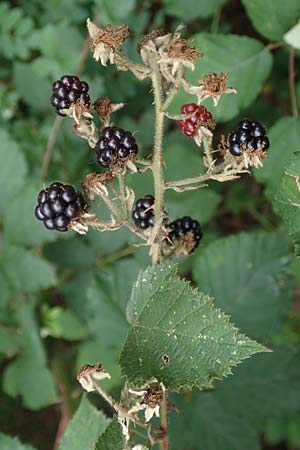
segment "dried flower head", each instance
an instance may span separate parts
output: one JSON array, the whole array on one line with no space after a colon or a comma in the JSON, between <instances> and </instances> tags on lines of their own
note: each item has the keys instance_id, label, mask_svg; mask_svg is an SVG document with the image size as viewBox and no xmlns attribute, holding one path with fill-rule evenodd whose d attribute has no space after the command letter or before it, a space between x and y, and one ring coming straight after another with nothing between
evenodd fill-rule
<instances>
[{"instance_id":1,"label":"dried flower head","mask_svg":"<svg viewBox=\"0 0 300 450\"><path fill-rule=\"evenodd\" d=\"M85 179L81 184L83 189L91 200L94 200L96 196L100 196L103 194L108 196L108 192L106 184L114 179L114 174L110 171L100 173L91 173L87 175Z\"/></svg>"},{"instance_id":2,"label":"dried flower head","mask_svg":"<svg viewBox=\"0 0 300 450\"><path fill-rule=\"evenodd\" d=\"M145 409L145 421L148 422L152 419L153 416L159 417L159 411L160 405L163 400L164 393L165 389L164 385L161 383L158 385L149 387L148 389L144 389L138 390L129 389L129 392L139 397L140 397L136 403L129 411L129 413L134 413Z\"/></svg>"},{"instance_id":3,"label":"dried flower head","mask_svg":"<svg viewBox=\"0 0 300 450\"><path fill-rule=\"evenodd\" d=\"M107 378L111 378L109 373L105 372L104 368L103 368L102 364L90 365L86 364L81 367L78 373L77 378L77 379L84 389L88 392L94 391L95 390L94 381L97 380L101 380Z\"/></svg>"},{"instance_id":4,"label":"dried flower head","mask_svg":"<svg viewBox=\"0 0 300 450\"><path fill-rule=\"evenodd\" d=\"M124 103L120 103L114 104L109 97L105 96L98 99L94 102L93 107L96 112L105 126L108 126L110 121L110 116L112 113L117 111L124 107Z\"/></svg>"},{"instance_id":5,"label":"dried flower head","mask_svg":"<svg viewBox=\"0 0 300 450\"><path fill-rule=\"evenodd\" d=\"M129 30L127 25L112 25L110 24L106 25L102 28L100 28L89 19L87 19L87 26L91 40L90 41L90 47L93 52L94 59L98 61L100 60L102 65L106 66L108 60L110 63L114 63L114 55L116 51L130 35Z\"/></svg>"},{"instance_id":6,"label":"dried flower head","mask_svg":"<svg viewBox=\"0 0 300 450\"><path fill-rule=\"evenodd\" d=\"M188 43L188 41L184 39L174 39L166 49L159 63L172 64L172 75L174 76L180 66L181 65L190 69L190 70L194 70L195 66L195 60L204 56L204 54L198 51Z\"/></svg>"},{"instance_id":7,"label":"dried flower head","mask_svg":"<svg viewBox=\"0 0 300 450\"><path fill-rule=\"evenodd\" d=\"M167 34L164 28L162 27L158 27L158 28L147 34L141 38L137 45L137 49L140 54L142 49L142 48L148 44L148 42L153 42L154 44L156 43L156 39L164 36L167 35Z\"/></svg>"},{"instance_id":8,"label":"dried flower head","mask_svg":"<svg viewBox=\"0 0 300 450\"><path fill-rule=\"evenodd\" d=\"M172 36L170 33L166 33L162 28L159 28L144 36L140 41L138 45L138 50L144 63L151 66L151 55L160 55L161 51L171 42Z\"/></svg>"},{"instance_id":9,"label":"dried flower head","mask_svg":"<svg viewBox=\"0 0 300 450\"><path fill-rule=\"evenodd\" d=\"M211 73L205 76L204 76L198 80L198 86L192 86L184 80L182 84L185 90L189 93L197 96L198 102L199 104L207 98L211 97L216 107L218 103L220 98L223 94L236 93L238 92L235 89L229 88L227 82L229 75L225 73Z\"/></svg>"}]
</instances>

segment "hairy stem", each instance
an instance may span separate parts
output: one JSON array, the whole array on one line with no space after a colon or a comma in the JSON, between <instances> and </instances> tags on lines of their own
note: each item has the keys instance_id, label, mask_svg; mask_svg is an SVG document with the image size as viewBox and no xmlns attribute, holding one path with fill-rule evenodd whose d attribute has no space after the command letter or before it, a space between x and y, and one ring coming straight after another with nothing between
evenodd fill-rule
<instances>
[{"instance_id":1,"label":"hairy stem","mask_svg":"<svg viewBox=\"0 0 300 450\"><path fill-rule=\"evenodd\" d=\"M163 396L163 400L160 407L160 421L161 427L165 433L165 437L164 438L160 443L160 449L163 450L168 450L169 448L168 427L168 395L167 390L165 390Z\"/></svg>"},{"instance_id":2,"label":"hairy stem","mask_svg":"<svg viewBox=\"0 0 300 450\"><path fill-rule=\"evenodd\" d=\"M153 231L155 233L151 251L153 263L157 263L160 258L160 248L162 229L162 218L164 194L164 178L162 162L162 142L163 136L164 114L162 107L162 82L160 72L157 63L153 57L152 64L152 83L154 95L155 113L155 125L154 148L154 154L153 158L152 169L154 180L154 193L155 197L154 210L154 215L155 225Z\"/></svg>"},{"instance_id":3,"label":"hairy stem","mask_svg":"<svg viewBox=\"0 0 300 450\"><path fill-rule=\"evenodd\" d=\"M182 180L174 181L166 183L166 189L174 189L179 188L183 186L189 186L194 184L201 183L208 180L213 180L221 182L237 179L243 173L249 173L249 171L244 169L233 169L222 173L208 173L202 174L196 177L188 178Z\"/></svg>"},{"instance_id":4,"label":"hairy stem","mask_svg":"<svg viewBox=\"0 0 300 450\"><path fill-rule=\"evenodd\" d=\"M128 218L128 214L126 202L125 187L124 178L124 174L122 173L118 173L117 178L118 176L119 187L120 197L122 209L125 217Z\"/></svg>"}]
</instances>

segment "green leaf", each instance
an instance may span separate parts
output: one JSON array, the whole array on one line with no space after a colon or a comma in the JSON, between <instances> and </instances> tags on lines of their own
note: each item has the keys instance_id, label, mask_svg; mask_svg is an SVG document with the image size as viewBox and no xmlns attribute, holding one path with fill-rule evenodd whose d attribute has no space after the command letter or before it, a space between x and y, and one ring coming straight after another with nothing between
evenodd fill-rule
<instances>
[{"instance_id":1,"label":"green leaf","mask_svg":"<svg viewBox=\"0 0 300 450\"><path fill-rule=\"evenodd\" d=\"M272 202L275 210L281 217L288 227L289 233L293 239L299 251L300 248L300 153L296 153L287 166L285 170L280 184Z\"/></svg>"},{"instance_id":2,"label":"green leaf","mask_svg":"<svg viewBox=\"0 0 300 450\"><path fill-rule=\"evenodd\" d=\"M13 199L25 182L25 179L27 171L26 161L18 146L4 130L0 130L0 157L2 162L1 165L0 190L0 214L6 213L7 207L12 199Z\"/></svg>"},{"instance_id":3,"label":"green leaf","mask_svg":"<svg viewBox=\"0 0 300 450\"><path fill-rule=\"evenodd\" d=\"M21 336L14 330L7 327L7 328L0 323L0 354L4 354L7 357L12 357L18 350L20 346L21 340Z\"/></svg>"},{"instance_id":4,"label":"green leaf","mask_svg":"<svg viewBox=\"0 0 300 450\"><path fill-rule=\"evenodd\" d=\"M56 284L56 278L54 270L50 264L45 260L29 251L19 248L13 248L13 247L3 251L0 260L0 266L11 288L17 291L30 291L30 292L51 287Z\"/></svg>"},{"instance_id":5,"label":"green leaf","mask_svg":"<svg viewBox=\"0 0 300 450\"><path fill-rule=\"evenodd\" d=\"M30 301L30 297L15 297L14 302L15 317L20 329L20 346L24 351L9 365L6 368L3 375L3 389L9 395L13 397L21 396L24 404L27 408L35 410L47 406L55 400L56 396L55 384L53 376L46 366L46 355L41 341L40 332L34 312L34 308Z\"/></svg>"},{"instance_id":6,"label":"green leaf","mask_svg":"<svg viewBox=\"0 0 300 450\"><path fill-rule=\"evenodd\" d=\"M213 393L193 393L192 401L188 403L176 397L175 402L176 406L179 410L179 414L173 415L170 420L171 428L171 449L178 450L186 449L193 450L260 450L259 437L256 431L248 424L240 418L229 413L226 409L226 405L219 401Z\"/></svg>"},{"instance_id":7,"label":"green leaf","mask_svg":"<svg viewBox=\"0 0 300 450\"><path fill-rule=\"evenodd\" d=\"M3 376L3 390L9 395L13 397L21 396L26 407L30 409L35 410L45 407L54 401L56 397L55 384L51 372L39 363L34 355L29 350L26 351L7 367Z\"/></svg>"},{"instance_id":8,"label":"green leaf","mask_svg":"<svg viewBox=\"0 0 300 450\"><path fill-rule=\"evenodd\" d=\"M125 316L125 310L131 287L136 277L140 267L138 263L132 259L126 259L115 264L110 271L103 272L94 278L87 292L87 322L90 330L93 334L97 341L108 347L120 347L124 341L128 329L128 325Z\"/></svg>"},{"instance_id":9,"label":"green leaf","mask_svg":"<svg viewBox=\"0 0 300 450\"><path fill-rule=\"evenodd\" d=\"M172 191L167 192L166 199L166 208L170 217L174 218L181 217L185 215L190 216L199 221L201 225L208 223L215 213L222 198L217 193L210 189L202 189L197 191L192 191L180 193Z\"/></svg>"},{"instance_id":10,"label":"green leaf","mask_svg":"<svg viewBox=\"0 0 300 450\"><path fill-rule=\"evenodd\" d=\"M248 14L255 28L265 37L271 40L281 40L283 36L295 23L300 14L300 4L298 0L287 0L283 2L282 0L242 0Z\"/></svg>"},{"instance_id":11,"label":"green leaf","mask_svg":"<svg viewBox=\"0 0 300 450\"><path fill-rule=\"evenodd\" d=\"M266 195L271 198L277 189L284 171L284 169L295 152L300 150L300 118L288 117L284 117L277 122L268 132L268 134L270 141L270 148L268 156L264 161L263 166L261 169L253 171L256 179L260 182L266 184L267 189L265 191Z\"/></svg>"},{"instance_id":12,"label":"green leaf","mask_svg":"<svg viewBox=\"0 0 300 450\"><path fill-rule=\"evenodd\" d=\"M14 67L13 77L16 88L21 98L29 105L34 108L38 110L50 110L50 106L49 99L51 95L49 81L44 77L42 77L37 73L32 64L23 63L15 62Z\"/></svg>"},{"instance_id":13,"label":"green leaf","mask_svg":"<svg viewBox=\"0 0 300 450\"><path fill-rule=\"evenodd\" d=\"M95 10L95 14L101 16L103 23L117 23L120 21L127 21L129 16L133 13L135 6L135 0L126 0L119 3L117 8L110 0L94 0Z\"/></svg>"},{"instance_id":14,"label":"green leaf","mask_svg":"<svg viewBox=\"0 0 300 450\"><path fill-rule=\"evenodd\" d=\"M18 438L5 435L1 433L0 436L0 446L1 450L34 450L32 446L23 444L20 442Z\"/></svg>"},{"instance_id":15,"label":"green leaf","mask_svg":"<svg viewBox=\"0 0 300 450\"><path fill-rule=\"evenodd\" d=\"M116 418L115 417L107 428L105 432L99 438L93 450L123 450L124 446L123 445L123 437L121 431L121 427Z\"/></svg>"},{"instance_id":16,"label":"green leaf","mask_svg":"<svg viewBox=\"0 0 300 450\"><path fill-rule=\"evenodd\" d=\"M235 377L230 377L217 386L215 393L221 403L225 405L229 413L237 416L246 418L249 423L260 420L262 421L271 418L284 418L292 415L299 411L300 396L300 353L298 349L294 349L284 346L273 348L273 352L266 355L256 355L237 368ZM239 401L235 401L238 397Z\"/></svg>"},{"instance_id":17,"label":"green leaf","mask_svg":"<svg viewBox=\"0 0 300 450\"><path fill-rule=\"evenodd\" d=\"M4 232L5 240L16 244L33 246L48 241L52 241L58 238L59 233L52 233L43 226L43 223L37 220L34 214L34 210L37 204L37 194L41 188L38 183L32 184L28 183L19 193L15 195L12 201L7 205L4 220ZM19 220L21 216L23 220Z\"/></svg>"},{"instance_id":18,"label":"green leaf","mask_svg":"<svg viewBox=\"0 0 300 450\"><path fill-rule=\"evenodd\" d=\"M55 307L49 308L45 303L42 310L44 322L44 326L42 330L43 336L49 335L58 338L62 338L71 341L78 340L82 340L88 336L88 330L86 326L70 311L59 307Z\"/></svg>"},{"instance_id":19,"label":"green leaf","mask_svg":"<svg viewBox=\"0 0 300 450\"><path fill-rule=\"evenodd\" d=\"M102 412L97 410L88 400L86 396L84 395L81 400L80 404L74 416L68 426L63 436L58 450L93 450L98 437L105 431L110 421Z\"/></svg>"},{"instance_id":20,"label":"green leaf","mask_svg":"<svg viewBox=\"0 0 300 450\"><path fill-rule=\"evenodd\" d=\"M272 233L258 232L256 233L244 233L227 238L223 238L215 241L206 247L196 259L193 268L193 274L199 288L205 293L215 299L216 305L225 311L240 328L257 339L266 338L275 332L287 317L289 309L294 297L294 289L289 276L289 265L290 261L289 244L285 235L280 233Z\"/></svg>"},{"instance_id":21,"label":"green leaf","mask_svg":"<svg viewBox=\"0 0 300 450\"><path fill-rule=\"evenodd\" d=\"M140 385L154 376L172 390L178 390L183 386L196 386L200 389L210 388L214 379L219 379L232 373L231 369L243 360L255 353L265 351L264 347L243 335L229 322L229 318L219 310L215 308L211 299L190 286L189 282L179 279L176 273L176 265L163 264L158 267L150 267L139 275L137 282L134 284L127 310L127 316L131 326L120 360L122 372L132 382Z\"/></svg>"},{"instance_id":22,"label":"green leaf","mask_svg":"<svg viewBox=\"0 0 300 450\"><path fill-rule=\"evenodd\" d=\"M208 2L204 0L189 0L188 2L184 0L164 0L163 3L165 12L168 14L173 15L185 22L192 20L194 20L198 17L206 18L214 14L215 11L222 6L228 1L226 0L212 0Z\"/></svg>"},{"instance_id":23,"label":"green leaf","mask_svg":"<svg viewBox=\"0 0 300 450\"><path fill-rule=\"evenodd\" d=\"M200 75L212 72L225 72L229 74L229 79L228 84L237 90L237 94L224 94L215 110L211 100L207 101L206 105L212 113L217 121L227 121L235 117L242 110L248 107L255 99L261 90L263 84L269 75L272 65L272 56L268 50L257 40L244 36L200 33L194 36L194 43L198 50L204 52L205 56L197 61L195 71L188 74L188 80L196 85ZM172 112L178 113L181 105L193 98L181 90L172 103Z\"/></svg>"}]
</instances>

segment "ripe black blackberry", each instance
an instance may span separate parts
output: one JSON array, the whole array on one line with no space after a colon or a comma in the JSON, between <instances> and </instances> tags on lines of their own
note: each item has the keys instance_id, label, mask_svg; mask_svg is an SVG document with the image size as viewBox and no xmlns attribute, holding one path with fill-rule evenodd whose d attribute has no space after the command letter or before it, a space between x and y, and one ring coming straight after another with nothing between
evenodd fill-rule
<instances>
[{"instance_id":1,"label":"ripe black blackberry","mask_svg":"<svg viewBox=\"0 0 300 450\"><path fill-rule=\"evenodd\" d=\"M87 81L82 81L76 76L68 76L66 75L61 77L61 79L54 82L53 85L53 93L50 99L52 105L56 108L56 112L58 115L65 116L61 111L62 109L66 109L70 107L72 103L80 102L88 107L90 104L90 98L88 93L89 87Z\"/></svg>"},{"instance_id":2,"label":"ripe black blackberry","mask_svg":"<svg viewBox=\"0 0 300 450\"><path fill-rule=\"evenodd\" d=\"M136 143L135 139L131 133L121 128L113 127L105 127L101 132L100 137L96 145L95 149L97 156L97 161L101 166L107 167L115 164L118 162L124 163L127 159L134 159L138 151L138 147Z\"/></svg>"},{"instance_id":3,"label":"ripe black blackberry","mask_svg":"<svg viewBox=\"0 0 300 450\"><path fill-rule=\"evenodd\" d=\"M267 136L265 128L258 122L254 122L244 119L239 123L238 130L233 132L229 136L229 147L230 153L234 156L240 156L241 152L241 145L245 143L247 150L254 151L260 148L260 149L267 150L270 144Z\"/></svg>"},{"instance_id":4,"label":"ripe black blackberry","mask_svg":"<svg viewBox=\"0 0 300 450\"><path fill-rule=\"evenodd\" d=\"M153 207L155 199L152 195L147 195L144 198L137 200L135 208L132 212L132 217L136 226L139 228L144 229L154 226L154 212Z\"/></svg>"},{"instance_id":5,"label":"ripe black blackberry","mask_svg":"<svg viewBox=\"0 0 300 450\"><path fill-rule=\"evenodd\" d=\"M197 220L193 220L191 217L185 216L174 221L168 226L171 231L169 232L168 237L171 243L175 243L176 241L189 242L195 245L191 245L190 253L194 251L198 247L203 235L201 229L199 222Z\"/></svg>"},{"instance_id":6,"label":"ripe black blackberry","mask_svg":"<svg viewBox=\"0 0 300 450\"><path fill-rule=\"evenodd\" d=\"M35 209L35 214L36 218L42 221L47 229L63 232L67 231L70 221L77 219L86 210L88 206L83 197L82 194L76 192L72 186L63 184L59 182L53 182L48 188L41 190L38 196L38 204Z\"/></svg>"}]
</instances>

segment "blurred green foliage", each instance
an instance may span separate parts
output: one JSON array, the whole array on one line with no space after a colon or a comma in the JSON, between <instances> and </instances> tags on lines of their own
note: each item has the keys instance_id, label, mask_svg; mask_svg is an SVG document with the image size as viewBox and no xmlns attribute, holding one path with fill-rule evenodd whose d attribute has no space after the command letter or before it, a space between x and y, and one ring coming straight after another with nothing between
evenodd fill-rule
<instances>
[{"instance_id":1,"label":"blurred green foliage","mask_svg":"<svg viewBox=\"0 0 300 450\"><path fill-rule=\"evenodd\" d=\"M300 13L299 0L274 1L256 0L215 0L210 2L199 0L124 0L118 3L105 0L21 0L0 3L0 152L1 160L0 193L1 244L0 267L0 356L2 431L10 435L19 435L26 445L0 433L0 450L45 450L53 448L60 412L58 405L66 405L72 413L79 403L79 389L76 383L76 371L81 364L102 361L113 377L103 385L117 396L121 386L118 358L128 331L125 309L132 285L139 271L150 263L145 250L132 248L132 237L125 231L100 233L92 232L83 237L71 232L63 235L45 230L32 216L37 193L45 183L60 180L79 186L85 175L98 169L88 145L73 134L70 121L66 118L59 130L46 178L41 171L48 141L56 116L49 102L53 80L82 68L82 78L89 82L92 100L107 94L115 102L124 102L127 106L114 116L115 123L137 133L136 138L144 156L152 152L153 118L149 82L139 82L127 72L117 72L114 67L103 68L84 54L86 17L96 17L100 23L127 23L133 34L123 48L130 57L138 59L135 49L141 35L162 24L172 31L182 22L186 23L186 34L205 55L189 78L195 82L200 75L213 71L228 72L230 85L238 90L237 94L224 96L215 110L207 103L218 123L216 139L233 128L241 117L249 117L267 124L271 145L270 154L262 168L236 182L222 185L211 182L208 188L182 194L167 193L166 208L172 217L191 215L200 221L204 230L203 243L196 255L180 263L180 272L187 275L202 291L215 297L215 301L242 330L274 350L272 355L258 355L239 368L212 392L186 394L173 398L181 414L171 413L172 450L259 450L267 444L300 449L299 423L300 337L299 263L294 261L292 241L299 246L300 213L289 204L290 194L300 205L300 193L291 180L281 179L287 165L300 176L299 155L293 156L300 148L300 119L291 115L289 81L289 46L275 46L296 23ZM202 167L201 151L170 122L167 126L164 156L169 180L196 175ZM83 400L71 424L99 415L92 405ZM151 177L130 179L137 195L152 193ZM171 105L171 112L178 112L180 105L193 99L180 91ZM296 105L300 111L299 55L297 51ZM104 427L105 418L89 437L92 446ZM98 449L117 426L113 421L97 445ZM67 434L61 448L75 450ZM35 411L26 422L29 411Z\"/></svg>"}]
</instances>

